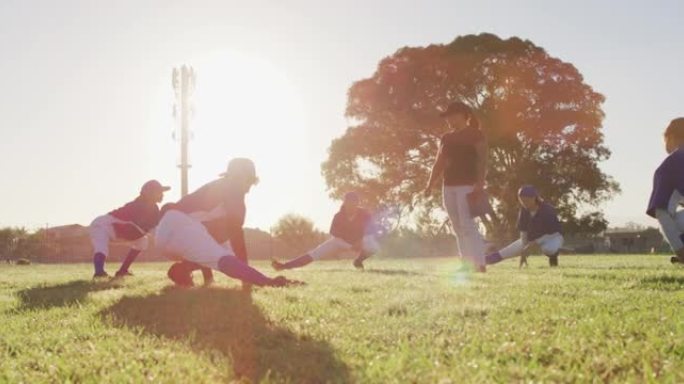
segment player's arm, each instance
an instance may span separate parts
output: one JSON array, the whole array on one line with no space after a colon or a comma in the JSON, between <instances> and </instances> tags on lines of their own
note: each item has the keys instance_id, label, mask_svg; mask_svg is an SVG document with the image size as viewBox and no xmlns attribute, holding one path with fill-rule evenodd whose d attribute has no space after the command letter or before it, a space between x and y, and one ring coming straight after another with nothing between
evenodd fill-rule
<instances>
[{"instance_id":1,"label":"player's arm","mask_svg":"<svg viewBox=\"0 0 684 384\"><path fill-rule=\"evenodd\" d=\"M428 182L424 191L425 195L429 195L434 185L443 175L444 170L446 165L446 157L444 149L444 144L443 139L440 143L437 156L433 164Z\"/></svg>"},{"instance_id":2,"label":"player's arm","mask_svg":"<svg viewBox=\"0 0 684 384\"><path fill-rule=\"evenodd\" d=\"M230 243L232 248L235 253L236 257L246 263L248 262L248 256L245 238L244 234L244 230L241 225L239 226L235 225L234 227L230 229Z\"/></svg>"},{"instance_id":3,"label":"player's arm","mask_svg":"<svg viewBox=\"0 0 684 384\"><path fill-rule=\"evenodd\" d=\"M331 236L339 238L342 237L341 226L341 221L342 219L340 214L338 212L333 218L329 232Z\"/></svg>"},{"instance_id":4,"label":"player's arm","mask_svg":"<svg viewBox=\"0 0 684 384\"><path fill-rule=\"evenodd\" d=\"M680 230L672 215L666 209L656 209L655 214L658 221L668 242L675 253L679 256L684 256L684 243L682 240L682 235Z\"/></svg>"},{"instance_id":5,"label":"player's arm","mask_svg":"<svg viewBox=\"0 0 684 384\"><path fill-rule=\"evenodd\" d=\"M528 232L526 231L521 231L520 234L520 239L524 247L527 247L529 244L528 236Z\"/></svg>"},{"instance_id":6,"label":"player's arm","mask_svg":"<svg viewBox=\"0 0 684 384\"><path fill-rule=\"evenodd\" d=\"M477 178L475 186L476 190L484 188L486 180L486 176L488 167L488 145L486 140L482 140L475 145L477 157L476 172L477 170Z\"/></svg>"}]
</instances>

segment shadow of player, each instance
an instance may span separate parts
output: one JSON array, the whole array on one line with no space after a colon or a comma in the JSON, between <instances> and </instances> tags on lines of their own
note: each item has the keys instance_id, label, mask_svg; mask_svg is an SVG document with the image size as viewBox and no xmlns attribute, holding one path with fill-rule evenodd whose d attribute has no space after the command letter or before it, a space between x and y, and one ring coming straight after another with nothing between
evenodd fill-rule
<instances>
[{"instance_id":1,"label":"shadow of player","mask_svg":"<svg viewBox=\"0 0 684 384\"><path fill-rule=\"evenodd\" d=\"M40 285L22 290L17 293L21 303L17 310L21 311L35 309L49 309L55 307L64 307L78 304L85 301L89 292L93 292L121 288L121 283L116 281L104 281L78 280L57 285L47 286Z\"/></svg>"},{"instance_id":2,"label":"shadow of player","mask_svg":"<svg viewBox=\"0 0 684 384\"><path fill-rule=\"evenodd\" d=\"M253 302L249 292L236 289L214 288L193 289L187 290L170 287L157 294L141 297L125 297L101 313L105 320L118 327L135 327L153 335L175 340L187 341L197 351L216 351L227 358L233 367L233 376L246 379L259 383L262 379L278 381L305 383L335 382L342 383L351 382L348 367L336 358L334 351L329 344L292 333L291 331L270 322Z\"/></svg>"}]
</instances>

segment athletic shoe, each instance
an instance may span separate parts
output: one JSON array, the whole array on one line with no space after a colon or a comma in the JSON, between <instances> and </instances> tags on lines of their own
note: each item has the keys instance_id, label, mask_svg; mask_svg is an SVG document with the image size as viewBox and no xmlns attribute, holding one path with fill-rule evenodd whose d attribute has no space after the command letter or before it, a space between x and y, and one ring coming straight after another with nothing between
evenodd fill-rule
<instances>
[{"instance_id":1,"label":"athletic shoe","mask_svg":"<svg viewBox=\"0 0 684 384\"><path fill-rule=\"evenodd\" d=\"M355 258L353 264L356 269L363 270L364 268L363 260L359 258Z\"/></svg>"},{"instance_id":2,"label":"athletic shoe","mask_svg":"<svg viewBox=\"0 0 684 384\"><path fill-rule=\"evenodd\" d=\"M550 267L557 267L558 265L558 258L559 254L557 253L549 256L549 263Z\"/></svg>"},{"instance_id":3,"label":"athletic shoe","mask_svg":"<svg viewBox=\"0 0 684 384\"><path fill-rule=\"evenodd\" d=\"M94 279L101 278L107 278L111 277L104 271L100 272L96 272L93 277Z\"/></svg>"},{"instance_id":4,"label":"athletic shoe","mask_svg":"<svg viewBox=\"0 0 684 384\"><path fill-rule=\"evenodd\" d=\"M670 258L670 262L673 264L677 264L681 263L680 259L678 257L674 256Z\"/></svg>"},{"instance_id":5,"label":"athletic shoe","mask_svg":"<svg viewBox=\"0 0 684 384\"><path fill-rule=\"evenodd\" d=\"M274 259L272 260L271 261L271 265L275 271L281 271L286 268L284 268L284 263L282 263Z\"/></svg>"},{"instance_id":6,"label":"athletic shoe","mask_svg":"<svg viewBox=\"0 0 684 384\"><path fill-rule=\"evenodd\" d=\"M486 265L481 265L477 267L476 270L479 273L486 273Z\"/></svg>"},{"instance_id":7,"label":"athletic shoe","mask_svg":"<svg viewBox=\"0 0 684 384\"><path fill-rule=\"evenodd\" d=\"M135 276L129 271L117 271L115 275L116 278L130 277Z\"/></svg>"},{"instance_id":8,"label":"athletic shoe","mask_svg":"<svg viewBox=\"0 0 684 384\"><path fill-rule=\"evenodd\" d=\"M184 269L182 263L175 263L168 269L167 276L178 286L187 288L195 286L193 282L191 272Z\"/></svg>"}]
</instances>

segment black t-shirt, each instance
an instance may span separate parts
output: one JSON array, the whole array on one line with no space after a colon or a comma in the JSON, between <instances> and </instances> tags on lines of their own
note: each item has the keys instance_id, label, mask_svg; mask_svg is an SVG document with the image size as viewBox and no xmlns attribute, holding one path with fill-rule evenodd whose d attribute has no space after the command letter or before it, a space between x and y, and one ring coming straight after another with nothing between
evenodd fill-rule
<instances>
[{"instance_id":1,"label":"black t-shirt","mask_svg":"<svg viewBox=\"0 0 684 384\"><path fill-rule=\"evenodd\" d=\"M485 140L483 133L479 129L473 128L468 128L455 132L450 132L442 136L441 141L441 147L446 159L446 167L444 173L444 186L457 186L472 185L476 183L478 178L477 169L478 157L476 146Z\"/></svg>"}]
</instances>

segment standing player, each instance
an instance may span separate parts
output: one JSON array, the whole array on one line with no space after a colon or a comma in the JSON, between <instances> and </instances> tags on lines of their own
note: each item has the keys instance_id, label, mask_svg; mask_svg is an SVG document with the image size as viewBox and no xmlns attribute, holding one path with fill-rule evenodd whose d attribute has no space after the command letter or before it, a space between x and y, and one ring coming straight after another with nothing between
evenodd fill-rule
<instances>
[{"instance_id":1,"label":"standing player","mask_svg":"<svg viewBox=\"0 0 684 384\"><path fill-rule=\"evenodd\" d=\"M665 146L668 155L655 172L653 180L653 188L647 211L648 215L657 219L664 235L676 256L671 258L671 263L684 263L684 211L678 209L684 198L684 118L678 118L671 121L664 134Z\"/></svg>"},{"instance_id":2,"label":"standing player","mask_svg":"<svg viewBox=\"0 0 684 384\"><path fill-rule=\"evenodd\" d=\"M494 264L506 259L525 254L530 246L535 244L539 246L544 254L548 256L550 267L558 266L558 256L564 240L560 223L555 210L551 205L543 201L533 186L528 185L521 187L518 194L521 207L518 220L518 228L521 238L499 251L485 257L487 264Z\"/></svg>"},{"instance_id":3,"label":"standing player","mask_svg":"<svg viewBox=\"0 0 684 384\"><path fill-rule=\"evenodd\" d=\"M269 278L246 264L247 256L243 228L246 211L245 196L258 181L254 165L250 159L236 158L230 161L226 172L218 179L206 184L168 208L162 217L156 231L156 245L162 252L179 261L186 261L172 265L168 272L168 277L178 285L192 286L191 272L199 266L218 270L231 277L260 286L284 286L290 282L283 277Z\"/></svg>"},{"instance_id":4,"label":"standing player","mask_svg":"<svg viewBox=\"0 0 684 384\"><path fill-rule=\"evenodd\" d=\"M424 192L426 196L430 195L434 185L438 180L443 178L443 202L448 214L454 234L457 238L461 256L473 263L480 272L486 272L485 262L482 258L486 248L483 238L471 214L467 196L474 192L481 193L484 189L487 166L487 144L478 121L471 108L463 103L457 102L452 104L441 114L452 131L442 136L437 156L428 182Z\"/></svg>"},{"instance_id":5,"label":"standing player","mask_svg":"<svg viewBox=\"0 0 684 384\"><path fill-rule=\"evenodd\" d=\"M333 237L321 244L313 250L288 262L283 263L273 260L272 265L274 269L278 271L303 267L316 260L348 251L358 252L353 264L358 269L364 269L363 261L379 251L379 245L376 238L377 227L370 212L365 209L359 207L360 196L355 192L349 192L344 196L344 200L339 212L334 216L331 226L330 233Z\"/></svg>"},{"instance_id":6,"label":"standing player","mask_svg":"<svg viewBox=\"0 0 684 384\"><path fill-rule=\"evenodd\" d=\"M140 252L147 249L148 243L148 232L157 225L160 218L160 212L157 204L162 201L164 192L168 191L171 187L163 186L156 180L150 180L143 185L139 196L131 202L107 214L98 217L90 224L89 232L94 251L94 278L109 277L104 268L106 258L109 253L109 243L115 241L130 244L130 250L120 268L116 273L116 277L128 276L132 275L128 269Z\"/></svg>"}]
</instances>

